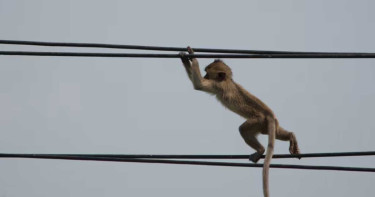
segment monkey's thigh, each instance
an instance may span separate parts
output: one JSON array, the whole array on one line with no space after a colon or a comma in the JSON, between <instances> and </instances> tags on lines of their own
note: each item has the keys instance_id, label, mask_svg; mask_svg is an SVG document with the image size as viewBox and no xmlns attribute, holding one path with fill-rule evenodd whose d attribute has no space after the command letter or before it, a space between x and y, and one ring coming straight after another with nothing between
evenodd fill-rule
<instances>
[{"instance_id":1,"label":"monkey's thigh","mask_svg":"<svg viewBox=\"0 0 375 197\"><path fill-rule=\"evenodd\" d=\"M259 120L260 119L249 119L241 125L239 129L242 137L248 145L257 151L258 153L263 154L264 150L264 148L259 142L256 137L257 134L262 130L264 126L264 122Z\"/></svg>"},{"instance_id":2,"label":"monkey's thigh","mask_svg":"<svg viewBox=\"0 0 375 197\"><path fill-rule=\"evenodd\" d=\"M264 131L266 127L265 122L265 121L258 118L254 118L250 119L247 119L240 127L241 135L243 131L243 133L246 133L246 135L252 135L254 136L258 134L259 133L263 133L263 129Z\"/></svg>"}]
</instances>

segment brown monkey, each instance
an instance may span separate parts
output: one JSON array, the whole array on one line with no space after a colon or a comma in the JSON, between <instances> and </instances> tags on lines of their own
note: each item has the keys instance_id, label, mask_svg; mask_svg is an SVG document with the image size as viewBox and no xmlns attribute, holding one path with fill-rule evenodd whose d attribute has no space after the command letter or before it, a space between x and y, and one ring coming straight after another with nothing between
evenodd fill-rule
<instances>
[{"instance_id":1,"label":"brown monkey","mask_svg":"<svg viewBox=\"0 0 375 197\"><path fill-rule=\"evenodd\" d=\"M265 151L264 147L259 142L255 136L260 133L269 135L268 146L265 158L263 170L263 191L265 197L269 197L268 178L270 162L273 154L275 138L281 140L290 142L289 150L291 154L299 154L299 149L295 135L291 132L285 130L279 126L278 121L271 109L255 96L251 94L238 84L232 80L232 70L221 60L216 60L205 68L206 75L202 78L197 58L188 58L185 53L181 52L180 56L189 78L193 82L194 89L204 91L216 95L216 98L227 108L245 118L246 120L239 128L240 133L246 143L256 151L255 153L251 154L249 159L255 163L258 161ZM195 54L189 46L188 49L189 54Z\"/></svg>"}]
</instances>

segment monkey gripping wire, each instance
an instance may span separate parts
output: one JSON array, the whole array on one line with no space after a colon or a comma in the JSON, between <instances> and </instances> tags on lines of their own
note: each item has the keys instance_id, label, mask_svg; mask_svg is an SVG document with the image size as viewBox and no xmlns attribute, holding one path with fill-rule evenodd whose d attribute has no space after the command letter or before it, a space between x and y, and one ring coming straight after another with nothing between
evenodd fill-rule
<instances>
[{"instance_id":1,"label":"monkey gripping wire","mask_svg":"<svg viewBox=\"0 0 375 197\"><path fill-rule=\"evenodd\" d=\"M223 162L194 161L178 160L170 160L173 159L248 159L249 155L123 155L87 154L10 154L0 153L0 158L22 158L45 159L80 160L95 161L129 162L146 163L157 163L172 164L195 165L221 166L240 167L263 167L262 164ZM375 53L348 53L326 52L303 52L281 51L242 50L232 49L220 49L194 48L194 52L217 53L227 53L225 54L200 54L186 55L187 57L206 58L375 58ZM25 45L41 46L64 47L110 48L115 49L157 50L160 51L186 51L187 48L149 46L127 45L104 44L92 43L71 43L49 42L26 41L0 40L0 44ZM0 55L42 56L61 56L84 57L124 57L147 58L180 58L180 54L147 54L125 53L90 53L68 52L46 52L24 51L0 51ZM375 172L375 168L342 167L334 166L313 166L293 165L271 164L270 168L308 169L313 170L329 170L346 171L369 172ZM361 156L375 155L375 151L371 152L358 152L336 153L315 153L295 155L274 155L273 158L313 157Z\"/></svg>"},{"instance_id":2,"label":"monkey gripping wire","mask_svg":"<svg viewBox=\"0 0 375 197\"><path fill-rule=\"evenodd\" d=\"M249 155L126 155L104 154L9 154L1 153L0 158L21 158L44 159L76 160L91 161L100 161L123 162L150 163L168 164L189 165L221 166L234 167L263 167L263 164L238 163L230 162L219 162L197 161L175 160L170 159L233 159L248 159ZM359 172L375 172L375 168L344 167L334 166L312 166L300 165L278 164L271 164L271 168L297 169L318 170L352 171ZM354 152L332 153L314 153L295 155L288 155L284 154L280 155L274 155L274 158L278 158L309 157L327 157L350 156L366 156L375 155L375 150L370 152Z\"/></svg>"}]
</instances>

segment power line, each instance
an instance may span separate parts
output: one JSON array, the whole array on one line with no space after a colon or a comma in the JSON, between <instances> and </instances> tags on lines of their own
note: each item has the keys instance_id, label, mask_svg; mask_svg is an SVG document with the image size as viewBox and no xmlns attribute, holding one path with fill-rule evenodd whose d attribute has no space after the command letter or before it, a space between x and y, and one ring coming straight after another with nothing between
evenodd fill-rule
<instances>
[{"instance_id":1,"label":"power line","mask_svg":"<svg viewBox=\"0 0 375 197\"><path fill-rule=\"evenodd\" d=\"M187 51L187 47L169 47L151 46L129 45L112 44L90 43L74 43L52 42L29 41L11 40L0 40L0 44L23 45L41 46L56 47L72 47L95 48L100 48L123 49L146 50L171 51ZM354 54L358 55L364 53L354 53L324 52L308 52L286 51L279 51L257 50L252 50L230 49L221 49L199 48L193 48L195 52L223 53L247 54ZM368 54L370 53L365 53Z\"/></svg>"},{"instance_id":2,"label":"power line","mask_svg":"<svg viewBox=\"0 0 375 197\"><path fill-rule=\"evenodd\" d=\"M255 59L264 58L375 58L375 53L348 53L326 54L322 54L319 53L315 54L249 54L245 55L241 54L200 54L186 55L187 57L204 58L257 58ZM35 56L60 56L83 57L111 57L134 58L180 58L180 54L149 54L127 53L97 53L75 52L42 52L20 51L0 51L0 55Z\"/></svg>"},{"instance_id":3,"label":"power line","mask_svg":"<svg viewBox=\"0 0 375 197\"><path fill-rule=\"evenodd\" d=\"M80 156L67 156L62 155L60 156L56 154L54 156L50 155L34 154L1 154L0 157L7 158L7 157L14 158L21 158L44 159L48 159L71 160L96 161L121 162L149 163L167 164L188 165L196 165L215 166L238 167L255 167L259 168L263 167L263 164L237 163L229 162L219 162L197 161L170 160L160 159L134 159L128 158L106 157ZM295 169L318 170L327 170L344 171L367 172L375 172L375 168L366 168L350 167L328 166L315 166L301 165L279 164L271 164L270 167L272 168Z\"/></svg>"},{"instance_id":4,"label":"power line","mask_svg":"<svg viewBox=\"0 0 375 197\"><path fill-rule=\"evenodd\" d=\"M119 158L142 159L249 159L249 155L190 155L170 155L162 154L164 155L156 154L10 154L0 153L0 157L17 157L40 156L47 156L51 157L60 156L66 156L89 157L96 157L115 158ZM343 152L321 153L308 153L295 155L287 154L274 154L272 159L295 158L306 158L329 157L337 157L360 156L375 156L375 151L365 151L363 152ZM265 158L264 154L261 158Z\"/></svg>"}]
</instances>

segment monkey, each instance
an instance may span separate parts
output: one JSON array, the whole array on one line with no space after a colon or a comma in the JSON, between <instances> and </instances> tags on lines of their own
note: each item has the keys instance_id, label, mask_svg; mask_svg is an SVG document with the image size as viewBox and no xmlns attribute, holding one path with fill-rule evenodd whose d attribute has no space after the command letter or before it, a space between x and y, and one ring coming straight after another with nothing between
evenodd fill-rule
<instances>
[{"instance_id":1,"label":"monkey","mask_svg":"<svg viewBox=\"0 0 375 197\"><path fill-rule=\"evenodd\" d=\"M232 73L231 68L219 59L215 60L207 66L205 68L206 74L203 78L200 71L199 63L196 58L189 58L185 52L180 52L180 58L188 76L192 83L195 90L203 91L216 96L217 100L223 104L227 108L237 114L246 119L246 120L239 128L240 134L247 145L254 149L256 152L250 155L249 158L252 162L257 163L265 151L265 149L256 138L259 133L268 135L268 144L263 167L263 192L265 197L269 197L269 186L268 182L270 161L273 155L275 139L290 142L289 147L289 152L293 155L298 155L300 152L298 146L297 140L293 132L288 131L279 126L278 120L271 109L259 99L250 93L232 79ZM188 54L194 54L193 48L187 47Z\"/></svg>"}]
</instances>

